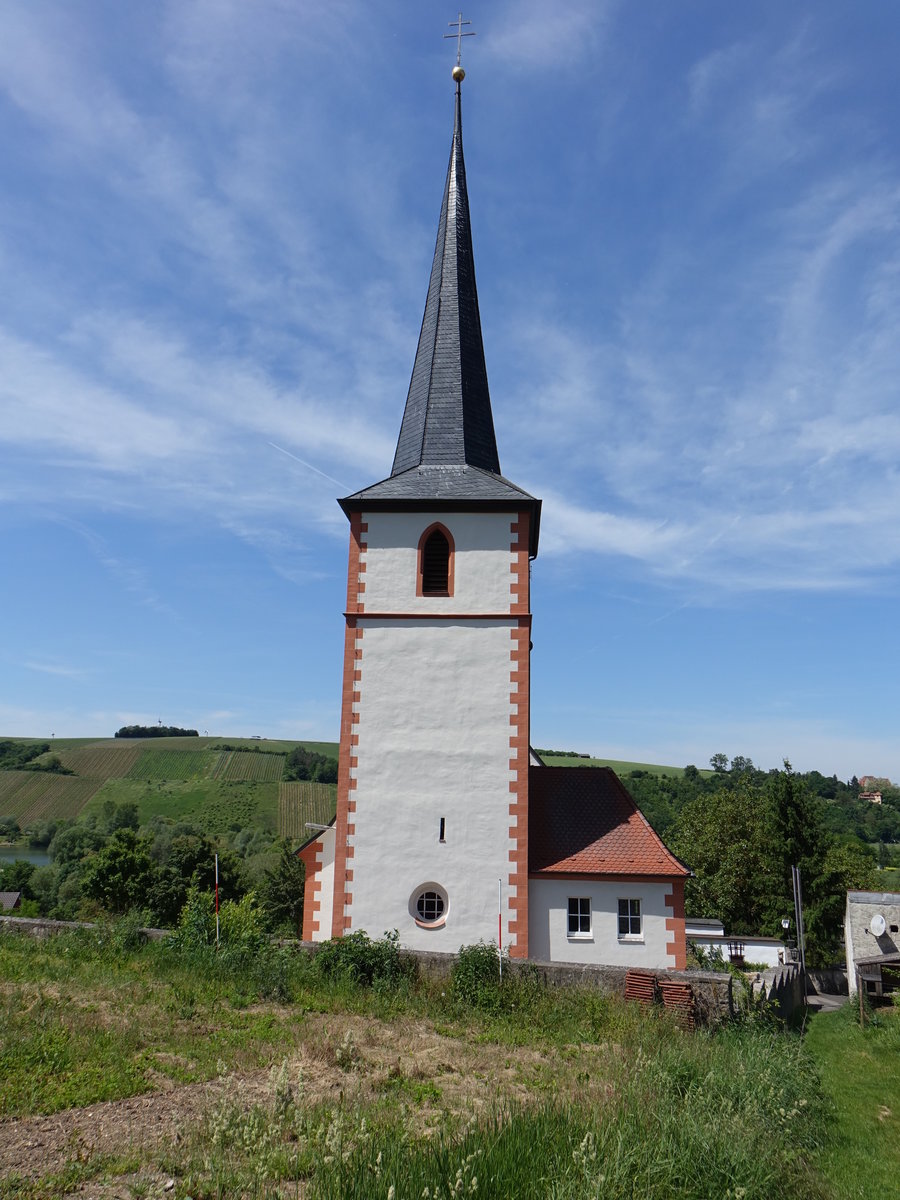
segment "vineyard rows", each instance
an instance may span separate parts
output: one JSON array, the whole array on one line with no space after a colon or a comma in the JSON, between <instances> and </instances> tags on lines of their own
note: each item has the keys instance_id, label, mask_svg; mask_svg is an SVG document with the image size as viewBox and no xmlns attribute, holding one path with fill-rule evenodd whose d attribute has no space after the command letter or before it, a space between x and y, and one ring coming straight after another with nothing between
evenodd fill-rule
<instances>
[{"instance_id":1,"label":"vineyard rows","mask_svg":"<svg viewBox=\"0 0 900 1200\"><path fill-rule=\"evenodd\" d=\"M236 751L221 751L210 777L217 779L240 781L279 782L283 775L285 756L268 753L234 750Z\"/></svg>"},{"instance_id":2,"label":"vineyard rows","mask_svg":"<svg viewBox=\"0 0 900 1200\"><path fill-rule=\"evenodd\" d=\"M215 753L206 751L189 751L145 748L141 750L138 759L124 777L131 779L150 780L176 780L187 781L209 778L221 756Z\"/></svg>"},{"instance_id":3,"label":"vineyard rows","mask_svg":"<svg viewBox=\"0 0 900 1200\"><path fill-rule=\"evenodd\" d=\"M307 828L307 823L324 825L330 822L336 811L336 785L307 781L281 782L279 789L279 836L306 841L314 831Z\"/></svg>"},{"instance_id":4,"label":"vineyard rows","mask_svg":"<svg viewBox=\"0 0 900 1200\"><path fill-rule=\"evenodd\" d=\"M0 814L12 817L24 828L51 817L57 819L77 816L87 802L101 786L102 780L29 771L0 771Z\"/></svg>"},{"instance_id":5,"label":"vineyard rows","mask_svg":"<svg viewBox=\"0 0 900 1200\"><path fill-rule=\"evenodd\" d=\"M62 751L58 756L64 766L74 771L79 776L101 780L126 776L137 761L141 753L141 747L134 745L121 746L101 746L74 748Z\"/></svg>"}]
</instances>

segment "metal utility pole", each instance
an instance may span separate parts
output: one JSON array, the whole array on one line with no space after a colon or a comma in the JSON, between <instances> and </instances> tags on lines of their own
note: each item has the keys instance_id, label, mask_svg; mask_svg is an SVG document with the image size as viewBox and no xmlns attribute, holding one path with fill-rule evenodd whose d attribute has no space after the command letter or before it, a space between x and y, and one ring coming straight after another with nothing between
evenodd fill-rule
<instances>
[{"instance_id":1,"label":"metal utility pole","mask_svg":"<svg viewBox=\"0 0 900 1200\"><path fill-rule=\"evenodd\" d=\"M806 1002L806 969L805 946L805 934L803 920L802 895L800 872L798 867L792 866L791 870L798 946L803 984L804 1006Z\"/></svg>"}]
</instances>

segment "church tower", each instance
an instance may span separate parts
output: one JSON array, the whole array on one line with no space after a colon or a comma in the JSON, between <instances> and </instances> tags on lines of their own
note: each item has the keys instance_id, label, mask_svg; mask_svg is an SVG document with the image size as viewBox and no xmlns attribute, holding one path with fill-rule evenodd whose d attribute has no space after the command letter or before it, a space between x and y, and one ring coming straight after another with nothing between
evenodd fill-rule
<instances>
[{"instance_id":1,"label":"church tower","mask_svg":"<svg viewBox=\"0 0 900 1200\"><path fill-rule=\"evenodd\" d=\"M500 475L478 306L463 150L460 83L465 74L457 65L453 138L424 315L390 477L339 501L350 523L337 817L301 851L307 870L303 937L315 941L363 929L373 937L396 928L405 947L449 952L481 939L501 942L516 958L528 955L528 795L530 694L530 562L537 554L541 502Z\"/></svg>"}]
</instances>

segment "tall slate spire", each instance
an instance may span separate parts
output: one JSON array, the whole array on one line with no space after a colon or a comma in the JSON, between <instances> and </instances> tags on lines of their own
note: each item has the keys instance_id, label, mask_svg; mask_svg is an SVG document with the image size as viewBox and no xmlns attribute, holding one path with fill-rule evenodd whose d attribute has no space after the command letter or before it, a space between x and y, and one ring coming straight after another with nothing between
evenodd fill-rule
<instances>
[{"instance_id":1,"label":"tall slate spire","mask_svg":"<svg viewBox=\"0 0 900 1200\"><path fill-rule=\"evenodd\" d=\"M406 405L391 473L392 477L414 467L468 465L499 475L500 469L493 424L478 305L462 139L461 92L457 82L453 139L424 314Z\"/></svg>"},{"instance_id":2,"label":"tall slate spire","mask_svg":"<svg viewBox=\"0 0 900 1200\"><path fill-rule=\"evenodd\" d=\"M541 502L500 474L485 362L476 286L462 139L460 81L465 74L458 62L452 76L457 82L454 133L435 250L422 325L400 433L390 476L338 501L348 517L361 511L530 511L530 557L537 555Z\"/></svg>"}]
</instances>

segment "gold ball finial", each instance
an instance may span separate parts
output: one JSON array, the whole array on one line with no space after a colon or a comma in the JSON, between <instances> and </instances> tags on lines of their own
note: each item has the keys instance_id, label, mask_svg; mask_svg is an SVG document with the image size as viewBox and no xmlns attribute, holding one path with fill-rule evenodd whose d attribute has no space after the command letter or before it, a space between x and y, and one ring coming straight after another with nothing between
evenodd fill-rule
<instances>
[{"instance_id":1,"label":"gold ball finial","mask_svg":"<svg viewBox=\"0 0 900 1200\"><path fill-rule=\"evenodd\" d=\"M452 77L455 82L460 83L465 79L465 70L458 64L452 69Z\"/></svg>"}]
</instances>

